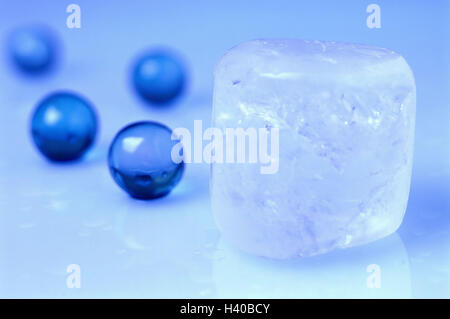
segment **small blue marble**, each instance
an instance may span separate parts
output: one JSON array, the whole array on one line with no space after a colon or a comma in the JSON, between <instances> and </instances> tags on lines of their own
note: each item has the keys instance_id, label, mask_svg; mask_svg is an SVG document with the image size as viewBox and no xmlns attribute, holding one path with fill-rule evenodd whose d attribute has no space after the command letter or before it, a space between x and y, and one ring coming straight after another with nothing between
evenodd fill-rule
<instances>
[{"instance_id":1,"label":"small blue marble","mask_svg":"<svg viewBox=\"0 0 450 319\"><path fill-rule=\"evenodd\" d=\"M33 140L39 151L49 159L55 161L68 161L75 160L81 157L94 142L97 131L97 116L92 106L86 99L75 93L67 92L56 92L43 99L38 105L32 117L31 129Z\"/></svg>"},{"instance_id":2,"label":"small blue marble","mask_svg":"<svg viewBox=\"0 0 450 319\"><path fill-rule=\"evenodd\" d=\"M29 27L15 30L11 35L9 39L9 53L15 65L25 73L34 74L42 73L48 71L55 63L57 52L57 42L54 34L50 30L43 27Z\"/></svg>"},{"instance_id":3,"label":"small blue marble","mask_svg":"<svg viewBox=\"0 0 450 319\"><path fill-rule=\"evenodd\" d=\"M168 51L160 50L156 50L142 55L134 66L132 76L133 85L140 96L148 102L156 104L164 104L172 101L181 94L185 86L186 78L186 71L180 59L174 54Z\"/></svg>"},{"instance_id":4,"label":"small blue marble","mask_svg":"<svg viewBox=\"0 0 450 319\"><path fill-rule=\"evenodd\" d=\"M151 122L139 122L131 124L122 129L115 137L109 149L108 162L111 175L117 184L130 195L135 198L142 199L152 199L161 197L169 194L174 187L178 184L182 177L184 169L184 162L176 163L173 161L171 156L172 148L180 141L171 139L172 131L166 126L156 122Z\"/></svg>"}]
</instances>

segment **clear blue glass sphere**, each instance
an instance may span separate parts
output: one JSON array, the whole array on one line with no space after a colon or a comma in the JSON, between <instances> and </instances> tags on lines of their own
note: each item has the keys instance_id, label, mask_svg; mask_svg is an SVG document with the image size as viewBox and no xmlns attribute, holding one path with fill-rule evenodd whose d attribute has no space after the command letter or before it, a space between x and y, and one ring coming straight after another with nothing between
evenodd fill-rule
<instances>
[{"instance_id":1,"label":"clear blue glass sphere","mask_svg":"<svg viewBox=\"0 0 450 319\"><path fill-rule=\"evenodd\" d=\"M31 27L27 28L22 28L14 31L9 38L9 53L14 63L18 68L27 73L41 73L50 69L55 63L57 52L57 42L54 34L48 29L41 27Z\"/></svg>"},{"instance_id":2,"label":"clear blue glass sphere","mask_svg":"<svg viewBox=\"0 0 450 319\"><path fill-rule=\"evenodd\" d=\"M80 158L94 142L98 126L96 113L90 103L85 99L77 94L68 92L56 92L43 99L37 106L32 117L31 128L32 137L35 144L41 153L51 160L58 161L68 161Z\"/></svg>"},{"instance_id":3,"label":"clear blue glass sphere","mask_svg":"<svg viewBox=\"0 0 450 319\"><path fill-rule=\"evenodd\" d=\"M149 102L156 104L164 104L172 101L181 94L184 88L186 79L186 73L183 65L180 59L173 54L167 51L160 50L150 52L145 54L139 58L134 66L132 76L133 84L139 95Z\"/></svg>"},{"instance_id":4,"label":"clear blue glass sphere","mask_svg":"<svg viewBox=\"0 0 450 319\"><path fill-rule=\"evenodd\" d=\"M118 132L113 141L109 150L108 161L110 172L113 178L119 186L133 197L140 199L151 199L161 197L170 193L172 189L176 186L182 177L184 169L184 162L177 163L172 160L172 148L180 141L171 139L172 131L166 126L156 122L138 122L127 126Z\"/></svg>"}]
</instances>

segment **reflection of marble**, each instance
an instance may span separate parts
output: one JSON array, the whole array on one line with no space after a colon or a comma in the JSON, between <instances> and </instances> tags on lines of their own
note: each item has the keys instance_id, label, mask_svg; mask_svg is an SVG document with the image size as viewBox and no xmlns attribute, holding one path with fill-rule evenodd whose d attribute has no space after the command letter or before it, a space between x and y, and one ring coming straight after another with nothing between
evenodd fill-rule
<instances>
[{"instance_id":1,"label":"reflection of marble","mask_svg":"<svg viewBox=\"0 0 450 319\"><path fill-rule=\"evenodd\" d=\"M229 293L225 280L232 280L229 286L243 287L233 273L248 272L239 280L248 282L258 274L247 273L264 265L246 262L247 258L230 256L229 264L238 270L224 270L226 259L221 261L209 258L212 253L217 259L227 251L215 252L218 236L210 211L208 191L209 167L200 168L198 164L189 165L181 182L166 199L145 204L131 199L117 188L110 176L106 164L107 148L119 128L131 122L144 119L158 120L172 127L184 127L193 130L193 119L203 119L204 127L209 126L211 101L211 71L216 59L224 49L245 38L250 38L257 34L289 34L299 38L310 28L318 38L342 37L342 28L330 28L329 24L315 21L338 21L341 10L323 10L324 6L333 6L337 1L310 1L308 7L301 1L282 0L270 6L268 0L256 12L251 1L231 1L225 2L204 1L201 6L208 11L207 21L216 21L211 30L206 30L201 18L193 25L191 19L201 13L198 7L187 3L182 10L170 11L171 1L161 2L140 1L137 6L125 6L119 1L110 1L107 14L99 14L89 21L89 38L68 32L64 22L58 24L69 54L62 72L38 79L25 77L12 72L6 59L0 59L0 103L3 113L0 140L0 286L0 297L116 297L149 297L153 296L194 297L219 297ZM426 1L410 1L408 16L418 21L428 12L426 23L411 24L408 28L382 28L375 31L385 44L393 43L414 65L419 91L413 181L405 219L398 232L406 247L410 261L413 297L450 297L450 128L450 93L449 68L443 68L441 58L448 57L449 50L442 39L449 26L450 2L444 1L431 7ZM38 98L61 84L67 85L88 95L96 104L103 123L97 144L80 163L53 165L36 153L27 130L32 109ZM192 27L171 37L173 44L188 55L195 71L192 91L169 111L145 107L124 85L124 68L127 64L126 57L131 56L145 45L149 28L159 25L161 39L179 27L180 23ZM0 35L17 26L18 20L26 22L37 17L50 23L61 14L59 6L55 6L52 0L31 1L17 0L8 2L1 11ZM289 274L294 288L302 291L297 282L302 279L313 286L303 274L315 274L311 269L314 259L310 259L294 277L294 266L275 267L274 263L265 266L266 271L259 272L265 287L278 287L287 294ZM73 263L81 265L82 289L67 289L66 284L66 267ZM392 1L385 1L383 7L393 26L405 9ZM367 28L350 28L354 21L348 18L342 25L349 31L345 38L367 39ZM325 264L332 256L322 256L318 268L329 278L333 277L335 263ZM391 286L390 266L384 267L382 263L382 290L373 292L378 296ZM349 0L338 5L360 20L361 8ZM208 46L199 46L197 41L186 41L186 31L195 32L208 39ZM99 2L85 1L82 9L100 13ZM123 23L109 24L108 19L117 13L127 18ZM278 24L268 24L267 20L273 17L275 4L281 18ZM149 250L131 249L129 238ZM418 40L427 44L426 50L417 50ZM230 16L236 17L236 22L222 27ZM121 38L121 45L117 46L117 33L129 35ZM304 23L302 28L292 28L293 21ZM322 281L320 288L329 296L327 285ZM173 12L172 20L158 12ZM419 38L404 36L411 33L428 36ZM364 267L361 275L362 286L367 276ZM407 277L406 273L394 272L400 278ZM299 13L306 15L310 19L299 19ZM370 250L371 244L357 251ZM26 13L23 9L24 3L30 8ZM256 19L248 20L249 11ZM330 290L334 288L335 280L330 282ZM400 255L392 254L393 261ZM234 10L238 4L243 10ZM385 264L392 265L386 257ZM236 290L236 296L244 294Z\"/></svg>"},{"instance_id":2,"label":"reflection of marble","mask_svg":"<svg viewBox=\"0 0 450 319\"><path fill-rule=\"evenodd\" d=\"M217 242L218 236L211 219L204 217L209 213L205 208L205 198L191 193L198 185L187 184L182 182L170 195L162 199L150 201L136 201L127 197L122 201L114 214L114 231L121 243L114 260L123 264L115 271L119 277L116 281L116 292L130 280L134 280L133 288L140 292L127 291L126 295L131 296L153 298L196 298L209 297L213 293L214 287L211 281L211 261L210 256ZM198 208L191 210L182 210L182 204L190 199L193 208Z\"/></svg>"},{"instance_id":3,"label":"reflection of marble","mask_svg":"<svg viewBox=\"0 0 450 319\"><path fill-rule=\"evenodd\" d=\"M318 256L288 261L271 260L247 255L234 249L221 240L214 256L213 267L213 279L216 283L217 298L365 298L406 298L411 297L410 273L407 253L399 236L395 233L386 238L364 246L341 250ZM374 272L367 272L368 266L374 264L378 265L380 270L380 288L368 288L367 281L374 283Z\"/></svg>"}]
</instances>

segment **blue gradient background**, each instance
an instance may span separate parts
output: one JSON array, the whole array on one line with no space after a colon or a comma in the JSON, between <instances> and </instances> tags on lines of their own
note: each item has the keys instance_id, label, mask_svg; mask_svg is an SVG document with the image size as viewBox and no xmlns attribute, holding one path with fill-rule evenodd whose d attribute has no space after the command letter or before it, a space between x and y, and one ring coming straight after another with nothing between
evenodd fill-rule
<instances>
[{"instance_id":1,"label":"blue gradient background","mask_svg":"<svg viewBox=\"0 0 450 319\"><path fill-rule=\"evenodd\" d=\"M0 239L0 297L359 297L450 297L450 1L441 0L331 1L132 1L31 1L17 0L0 2L0 111ZM414 169L409 203L403 224L395 235L371 244L312 258L283 262L249 256L239 253L222 241L212 219L209 204L209 167L205 165L188 165L184 179L169 197L149 202L132 200L113 183L106 165L106 151L115 133L129 122L148 119L160 121L173 128L180 126L192 128L194 118L209 123L210 117L214 64L227 49L249 39L282 37L357 42L391 48L404 56L414 72L417 86L417 118ZM88 97L95 105L100 117L100 136L95 146L82 163L55 165L44 160L33 147L28 131L30 113L39 99L54 89L72 89ZM190 67L190 83L185 96L167 110L149 108L131 91L129 80L129 68L135 56L152 45L165 45L181 51ZM44 23L54 28L62 38L62 58L54 73L41 77L24 77L12 67L6 57L5 39L13 28L31 23ZM66 7L71 3L79 4L82 10L82 29L66 28ZM368 29L366 8L372 2L381 6L381 29ZM81 289L68 289L66 267L73 263L81 266ZM369 289L366 284L368 264L381 266L381 289Z\"/></svg>"}]
</instances>

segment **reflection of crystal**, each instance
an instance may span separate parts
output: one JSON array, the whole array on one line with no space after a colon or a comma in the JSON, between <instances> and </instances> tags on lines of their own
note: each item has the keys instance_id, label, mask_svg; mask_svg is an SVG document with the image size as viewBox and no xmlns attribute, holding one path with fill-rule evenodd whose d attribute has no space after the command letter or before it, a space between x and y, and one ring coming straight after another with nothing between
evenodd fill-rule
<instances>
[{"instance_id":1,"label":"reflection of crystal","mask_svg":"<svg viewBox=\"0 0 450 319\"><path fill-rule=\"evenodd\" d=\"M224 237L245 251L259 255L277 258L286 258L298 255L306 256L324 253L333 249L359 245L387 236L396 230L401 223L407 204L411 172L415 114L415 84L410 68L401 56L387 49L351 44L328 42L293 40L258 40L242 44L229 51L216 66L214 97L214 126L223 129L229 127L257 128L266 127L278 127L280 131L280 156L278 173L271 175L260 175L260 165L244 164L212 164L212 205L217 223Z\"/></svg>"},{"instance_id":2,"label":"reflection of crystal","mask_svg":"<svg viewBox=\"0 0 450 319\"><path fill-rule=\"evenodd\" d=\"M412 298L410 269L407 252L398 233L392 235L363 247L356 247L309 258L286 260L271 260L264 258L247 255L233 249L223 241L220 241L213 259L213 280L216 284L217 290L217 298Z\"/></svg>"}]
</instances>

